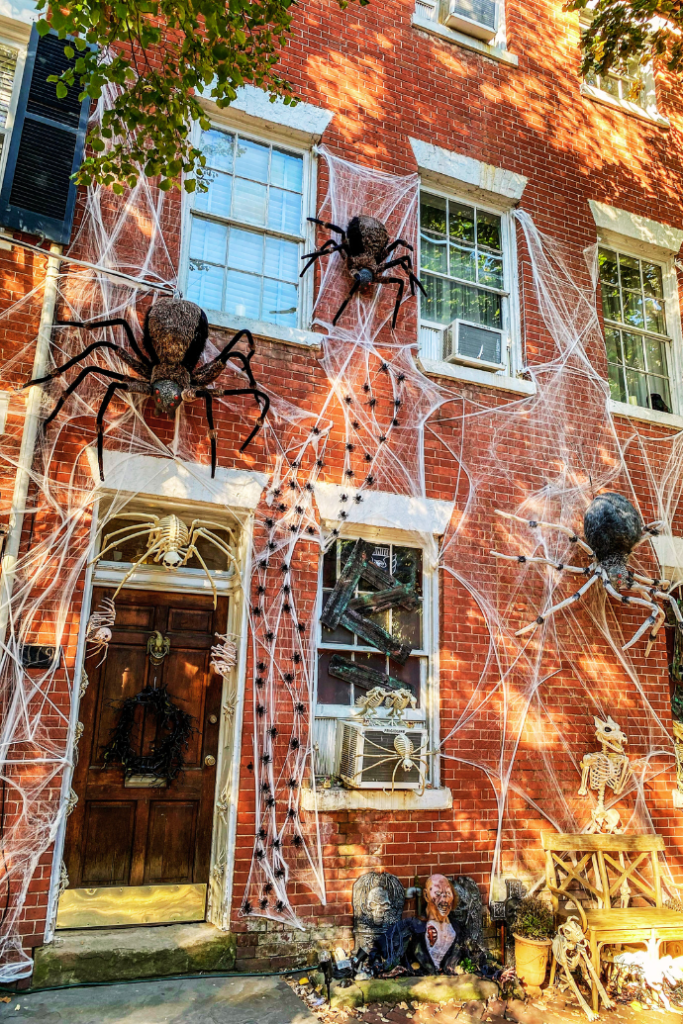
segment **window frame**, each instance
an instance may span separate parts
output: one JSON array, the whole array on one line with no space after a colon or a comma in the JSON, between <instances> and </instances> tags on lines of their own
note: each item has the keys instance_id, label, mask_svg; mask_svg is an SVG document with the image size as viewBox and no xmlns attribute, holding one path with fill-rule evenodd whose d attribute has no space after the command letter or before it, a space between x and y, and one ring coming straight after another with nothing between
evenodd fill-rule
<instances>
[{"instance_id":1,"label":"window frame","mask_svg":"<svg viewBox=\"0 0 683 1024\"><path fill-rule=\"evenodd\" d=\"M314 730L316 738L316 754L320 732L317 726L322 719L335 721L333 740L323 755L336 767L336 721L341 720L354 720L355 705L318 704L318 654L320 650L348 652L349 648L340 644L321 644L322 629L320 618L323 608L323 572L324 554L335 541L362 539L371 543L420 548L423 558L423 645L418 655L426 661L426 670L421 682L421 708L410 711L409 719L427 731L430 748L438 746L440 735L439 696L439 573L430 556L432 547L423 537L412 532L353 524L332 537L330 524L324 524L325 536L319 560L316 602L316 631L314 681ZM440 760L438 753L429 755L428 787L437 789L440 784ZM377 649L366 645L358 645L355 649L362 653L377 653ZM386 717L380 710L380 718Z\"/></svg>"},{"instance_id":2,"label":"window frame","mask_svg":"<svg viewBox=\"0 0 683 1024\"><path fill-rule=\"evenodd\" d=\"M25 25L21 23L11 23L12 27L16 24L17 34L13 36L9 30L6 21L3 17L0 21L0 45L4 46L17 52L17 59L15 67L14 79L7 116L7 123L5 129L0 131L4 138L0 160L0 191L3 184L11 142L11 138L14 130L16 113L24 75L30 34L30 25Z\"/></svg>"},{"instance_id":3,"label":"window frame","mask_svg":"<svg viewBox=\"0 0 683 1024\"><path fill-rule=\"evenodd\" d=\"M427 179L421 178L419 188L420 195L424 192L497 216L501 221L501 247L503 263L503 289L499 290L463 280L462 284L499 294L507 300L502 303L502 348L505 353L503 360L507 365L507 370L494 370L485 362L472 359L466 362L447 361L441 356L435 360L423 353L420 347L420 334L423 323L429 327L445 329L445 325L439 325L432 321L423 320L422 313L423 296L418 292L418 357L437 363L451 371L465 369L475 369L492 377L491 383L495 384L496 377L515 378L522 368L522 359L518 297L518 282L516 232L511 209L476 200L466 192L462 192L432 183ZM420 203L418 199L418 225L416 255L417 272L421 277L421 222L419 218ZM457 277L446 279L460 281Z\"/></svg>"},{"instance_id":4,"label":"window frame","mask_svg":"<svg viewBox=\"0 0 683 1024\"><path fill-rule=\"evenodd\" d=\"M608 328L654 338L670 346L667 351L669 375L668 381L671 399L671 409L669 413L659 413L663 416L680 416L683 408L683 388L681 384L682 363L681 358L682 335L677 276L675 270L674 259L657 258L637 251L637 247L630 248L626 245L612 243L598 237L598 248L608 249L616 254L652 264L661 268L662 276L662 296L665 306L665 322L668 333L666 336L611 320L607 320L604 314L602 295L603 280L598 276L600 287L600 299L599 312L603 329ZM612 398L610 390L610 402L620 411L629 410L633 416L643 413L657 413L648 406L635 405ZM606 381L609 387L609 376L605 376Z\"/></svg>"},{"instance_id":5,"label":"window frame","mask_svg":"<svg viewBox=\"0 0 683 1024\"><path fill-rule=\"evenodd\" d=\"M315 242L315 227L307 218L316 216L317 157L313 145L286 137L276 130L268 131L243 127L241 123L232 123L229 118L211 116L209 129L235 135L248 141L286 151L303 158L302 193L302 233L298 239L301 257ZM237 315L224 310L206 309L210 323L230 329L248 328L254 335L302 344L301 335L311 330L314 297L313 274L298 279L298 296L297 326L291 326ZM202 219L278 237L294 238L283 233L227 217L222 217L194 211L196 193L184 193L183 200L179 282L183 295L187 294L189 279L189 257L192 225L195 215ZM193 126L193 144L200 148L202 130L196 122Z\"/></svg>"},{"instance_id":6,"label":"window frame","mask_svg":"<svg viewBox=\"0 0 683 1024\"><path fill-rule=\"evenodd\" d=\"M465 27L457 28L447 25L443 13L448 0L414 0L412 19L413 26L467 48L481 52L494 59L517 66L518 58L507 50L506 11L506 0L496 0L497 12L497 32L489 42L467 31Z\"/></svg>"}]
</instances>

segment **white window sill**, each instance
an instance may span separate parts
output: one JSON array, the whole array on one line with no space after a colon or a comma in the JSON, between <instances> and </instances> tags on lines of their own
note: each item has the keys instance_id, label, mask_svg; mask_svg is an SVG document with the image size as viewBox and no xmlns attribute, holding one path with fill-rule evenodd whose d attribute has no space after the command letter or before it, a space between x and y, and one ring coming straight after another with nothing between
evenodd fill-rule
<instances>
[{"instance_id":1,"label":"white window sill","mask_svg":"<svg viewBox=\"0 0 683 1024\"><path fill-rule=\"evenodd\" d=\"M236 331L247 329L254 335L266 339L303 347L312 348L321 346L324 335L320 333L259 321L216 310L206 310L209 325L229 330Z\"/></svg>"},{"instance_id":2,"label":"white window sill","mask_svg":"<svg viewBox=\"0 0 683 1024\"><path fill-rule=\"evenodd\" d=\"M634 419L680 430L683 428L683 416L678 415L671 413L665 413L658 411L625 403L610 400L610 409L613 414L630 419Z\"/></svg>"},{"instance_id":3,"label":"white window sill","mask_svg":"<svg viewBox=\"0 0 683 1024\"><path fill-rule=\"evenodd\" d=\"M413 26L438 37L457 44L465 48L476 51L495 60L514 66L518 66L518 57L501 47L489 44L476 38L465 34L440 23L421 17L415 13L412 18Z\"/></svg>"},{"instance_id":4,"label":"white window sill","mask_svg":"<svg viewBox=\"0 0 683 1024\"><path fill-rule=\"evenodd\" d=\"M647 110L630 101L617 98L594 86L584 82L581 86L582 95L595 101L619 110L638 119L663 127L670 128L670 121L654 110Z\"/></svg>"},{"instance_id":5,"label":"white window sill","mask_svg":"<svg viewBox=\"0 0 683 1024\"><path fill-rule=\"evenodd\" d=\"M425 373L434 376L442 376L463 382L531 396L536 393L535 383L521 378L508 376L440 360L420 359L419 363Z\"/></svg>"},{"instance_id":6,"label":"white window sill","mask_svg":"<svg viewBox=\"0 0 683 1024\"><path fill-rule=\"evenodd\" d=\"M428 789L420 796L416 790L395 790L392 794L391 790L358 790L338 788L323 789L319 787L314 791L308 787L302 787L300 800L305 811L330 812L352 810L408 810L427 811L452 809L453 803L452 791L448 788Z\"/></svg>"}]
</instances>

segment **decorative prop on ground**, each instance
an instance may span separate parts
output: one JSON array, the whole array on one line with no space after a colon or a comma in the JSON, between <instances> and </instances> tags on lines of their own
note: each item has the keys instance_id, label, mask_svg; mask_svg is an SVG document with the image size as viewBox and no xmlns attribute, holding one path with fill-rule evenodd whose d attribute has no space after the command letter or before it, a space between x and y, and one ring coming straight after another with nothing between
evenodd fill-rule
<instances>
[{"instance_id":1,"label":"decorative prop on ground","mask_svg":"<svg viewBox=\"0 0 683 1024\"><path fill-rule=\"evenodd\" d=\"M116 391L152 396L158 413L174 417L181 404L201 398L205 403L211 449L211 476L216 474L216 435L213 413L214 398L252 394L260 411L257 423L239 450L244 451L263 424L270 405L269 397L258 388L250 365L255 349L253 338L248 330L239 331L214 360L197 368L207 344L209 331L208 320L203 310L195 304L181 299L161 298L149 309L145 318L142 342L144 353L138 345L132 327L125 319L117 318L90 322L62 321L61 325L90 330L118 326L124 327L134 357L120 346L105 340L93 342L79 354L51 371L48 375L29 381L24 387L48 383L63 374L98 348L110 348L139 377L134 377L97 365L85 366L67 388L44 423L43 430L56 418L68 398L89 374L94 373L111 379L97 413L97 445L100 479L104 480L103 455L104 416ZM228 358L236 360L248 379L250 387L234 389L208 387L224 372ZM242 337L247 338L248 352L232 351Z\"/></svg>"},{"instance_id":2,"label":"decorative prop on ground","mask_svg":"<svg viewBox=\"0 0 683 1024\"><path fill-rule=\"evenodd\" d=\"M552 974L559 968L563 976L557 975L558 987L561 991L571 988L588 1020L593 1021L598 1019L599 1014L593 1011L586 1001L573 976L574 972L580 971L590 990L592 980L595 984L606 1009L612 1009L615 1005L610 999L592 963L586 940L579 921L575 918L570 918L560 926L552 943L552 953L554 960Z\"/></svg>"},{"instance_id":3,"label":"decorative prop on ground","mask_svg":"<svg viewBox=\"0 0 683 1024\"><path fill-rule=\"evenodd\" d=\"M397 296L392 319L392 328L395 328L406 280L396 276L385 276L386 272L394 268L402 268L409 279L411 297L416 295L415 285L426 295L425 289L413 271L411 256L405 255L389 260L391 253L400 246L413 252L413 246L401 238L391 241L386 226L376 218L363 214L352 218L345 229L315 218L308 218L314 223L339 235L340 241L329 239L317 250L301 257L310 260L301 272L300 277L321 257L337 252L345 259L349 274L355 279L348 295L336 313L332 322L335 326L352 298L362 287L374 284L398 284Z\"/></svg>"},{"instance_id":4,"label":"decorative prop on ground","mask_svg":"<svg viewBox=\"0 0 683 1024\"><path fill-rule=\"evenodd\" d=\"M185 768L185 753L193 730L192 717L176 705L170 698L164 687L156 688L147 687L136 695L121 702L119 719L103 754L105 768L122 765L126 777L144 775L171 781ZM147 755L140 755L133 745L133 733L136 715L147 709L155 716L157 729L152 752Z\"/></svg>"},{"instance_id":5,"label":"decorative prop on ground","mask_svg":"<svg viewBox=\"0 0 683 1024\"><path fill-rule=\"evenodd\" d=\"M195 556L205 572L212 589L215 608L217 604L217 590L210 572L197 547L197 541L201 538L206 539L225 555L232 567L238 568L231 546L215 534L214 530L224 530L232 542L234 538L234 531L227 526L207 520L195 519L188 526L174 513L161 517L143 513L123 513L116 518L135 521L135 526L122 528L105 535L103 548L92 563L98 562L111 550L147 533L147 547L123 578L114 594L114 600L125 584L145 561L153 555L155 562L160 563L170 572L186 565Z\"/></svg>"},{"instance_id":6,"label":"decorative prop on ground","mask_svg":"<svg viewBox=\"0 0 683 1024\"><path fill-rule=\"evenodd\" d=\"M405 889L397 877L389 873L372 871L360 876L354 882L352 891L353 925L355 945L357 950L363 950L369 954L374 951L378 938L389 930L401 920L406 897Z\"/></svg>"},{"instance_id":7,"label":"decorative prop on ground","mask_svg":"<svg viewBox=\"0 0 683 1024\"><path fill-rule=\"evenodd\" d=\"M617 493L604 493L593 500L584 514L584 533L586 540L581 540L571 529L559 524L530 520L496 509L497 514L507 519L523 522L533 530L540 529L556 530L563 533L593 560L588 567L571 565L545 558L521 555L508 555L492 550L493 557L524 563L533 563L551 566L559 572L587 576L588 580L574 594L538 615L534 622L516 631L516 636L521 636L536 629L559 611L578 602L596 582L600 582L610 596L625 605L636 605L648 608L651 614L622 649L626 650L633 646L649 628L646 657L650 652L658 632L665 619L665 612L656 602L660 600L670 604L680 628L683 627L683 616L674 597L668 591L671 582L663 579L652 579L629 568L628 561L634 550L645 541L659 533L660 522L644 525L639 514L630 501Z\"/></svg>"},{"instance_id":8,"label":"decorative prop on ground","mask_svg":"<svg viewBox=\"0 0 683 1024\"><path fill-rule=\"evenodd\" d=\"M86 628L86 643L89 648L88 657L100 652L104 652L102 660L106 658L109 643L112 637L112 628L115 624L116 612L113 598L104 597L98 609L91 613Z\"/></svg>"},{"instance_id":9,"label":"decorative prop on ground","mask_svg":"<svg viewBox=\"0 0 683 1024\"><path fill-rule=\"evenodd\" d=\"M578 795L586 797L588 784L597 794L597 802L591 813L591 824L586 828L586 833L599 833L618 834L623 831L620 827L620 815L616 808L605 809L605 794L609 787L617 797L622 793L630 773L630 764L628 755L624 751L624 747L628 740L615 721L610 717L603 721L595 716L596 738L601 744L601 750L585 754L581 760L582 779Z\"/></svg>"}]
</instances>

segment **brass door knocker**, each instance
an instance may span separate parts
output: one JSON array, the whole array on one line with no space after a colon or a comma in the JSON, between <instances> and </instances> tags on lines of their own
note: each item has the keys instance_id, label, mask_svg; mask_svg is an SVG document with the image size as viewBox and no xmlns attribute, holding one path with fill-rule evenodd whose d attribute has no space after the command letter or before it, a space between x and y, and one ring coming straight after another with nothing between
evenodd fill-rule
<instances>
[{"instance_id":1,"label":"brass door knocker","mask_svg":"<svg viewBox=\"0 0 683 1024\"><path fill-rule=\"evenodd\" d=\"M163 636L159 630L152 632L147 643L147 652L153 665L157 666L161 664L163 660L170 651L171 644L169 638Z\"/></svg>"}]
</instances>

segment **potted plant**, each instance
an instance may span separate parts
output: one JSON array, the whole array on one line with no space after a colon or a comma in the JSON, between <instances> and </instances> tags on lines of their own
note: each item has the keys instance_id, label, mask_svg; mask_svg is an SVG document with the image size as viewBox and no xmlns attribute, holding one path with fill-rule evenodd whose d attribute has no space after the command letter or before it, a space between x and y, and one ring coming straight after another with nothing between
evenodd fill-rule
<instances>
[{"instance_id":1,"label":"potted plant","mask_svg":"<svg viewBox=\"0 0 683 1024\"><path fill-rule=\"evenodd\" d=\"M553 913L545 903L536 897L527 897L519 903L513 925L513 933L515 940L516 974L527 987L539 988L545 978L546 971L551 944L555 931Z\"/></svg>"}]
</instances>

